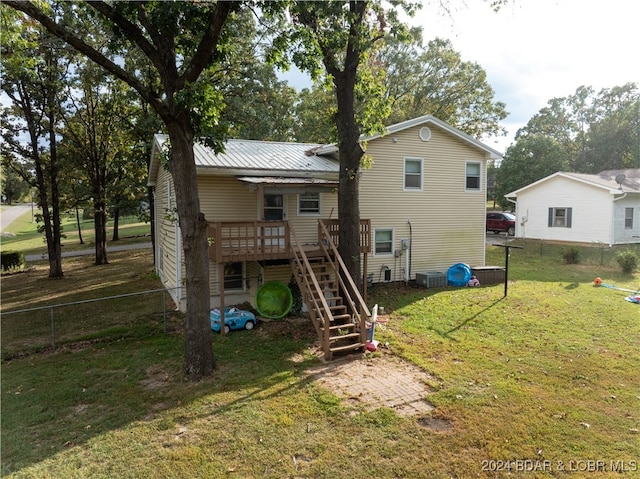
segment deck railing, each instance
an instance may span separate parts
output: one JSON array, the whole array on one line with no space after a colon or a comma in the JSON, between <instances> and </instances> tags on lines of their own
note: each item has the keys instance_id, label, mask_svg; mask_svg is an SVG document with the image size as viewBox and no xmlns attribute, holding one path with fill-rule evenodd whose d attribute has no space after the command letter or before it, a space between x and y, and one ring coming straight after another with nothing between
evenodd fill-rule
<instances>
[{"instance_id":1,"label":"deck railing","mask_svg":"<svg viewBox=\"0 0 640 479\"><path fill-rule=\"evenodd\" d=\"M255 261L277 259L290 259L290 229L287 221L254 221L252 222L210 222L208 236L210 241L209 252L209 259L218 262Z\"/></svg>"},{"instance_id":2,"label":"deck railing","mask_svg":"<svg viewBox=\"0 0 640 479\"><path fill-rule=\"evenodd\" d=\"M218 263L248 261L256 261L286 259L290 259L294 256L290 248L292 240L291 231L288 221L234 221L210 222L208 227L209 249L209 258L213 261ZM361 220L360 233L361 251L368 254L371 250L371 220ZM323 219L322 222L335 245L339 243L339 221L334 219ZM318 244L314 245L305 243L304 247L308 254L314 255L310 250L315 250L317 254L321 254L319 244L326 232L322 231L318 226Z\"/></svg>"}]
</instances>

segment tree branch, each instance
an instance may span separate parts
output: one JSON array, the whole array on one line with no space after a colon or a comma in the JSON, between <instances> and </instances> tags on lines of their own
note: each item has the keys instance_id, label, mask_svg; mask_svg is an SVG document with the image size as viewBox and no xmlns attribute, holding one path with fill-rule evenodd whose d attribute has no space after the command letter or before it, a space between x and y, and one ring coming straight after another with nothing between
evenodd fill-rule
<instances>
[{"instance_id":1,"label":"tree branch","mask_svg":"<svg viewBox=\"0 0 640 479\"><path fill-rule=\"evenodd\" d=\"M145 87L137 78L122 68L98 51L68 30L50 18L41 10L31 2L16 0L3 0L3 4L22 12L37 21L42 25L51 33L64 41L118 78L125 82L137 91L145 101L158 106L162 105L159 99L148 90Z\"/></svg>"}]
</instances>

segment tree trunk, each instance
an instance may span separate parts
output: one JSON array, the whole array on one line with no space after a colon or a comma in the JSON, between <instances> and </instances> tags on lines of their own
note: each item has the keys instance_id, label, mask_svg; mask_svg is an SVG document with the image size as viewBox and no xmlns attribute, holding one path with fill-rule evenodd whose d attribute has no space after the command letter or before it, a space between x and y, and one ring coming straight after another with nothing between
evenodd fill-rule
<instances>
[{"instance_id":1,"label":"tree trunk","mask_svg":"<svg viewBox=\"0 0 640 479\"><path fill-rule=\"evenodd\" d=\"M104 200L101 199L94 196L94 219L95 241L95 265L103 265L108 264L107 251L107 246L106 213ZM99 195L99 191L94 194Z\"/></svg>"},{"instance_id":2,"label":"tree trunk","mask_svg":"<svg viewBox=\"0 0 640 479\"><path fill-rule=\"evenodd\" d=\"M114 211L114 223L113 228L112 241L118 241L119 239L119 224L120 208L115 206Z\"/></svg>"},{"instance_id":3,"label":"tree trunk","mask_svg":"<svg viewBox=\"0 0 640 479\"><path fill-rule=\"evenodd\" d=\"M339 252L349 272L357 286L361 290L360 233L359 187L360 171L360 161L363 155L359 142L360 130L355 119L354 100L355 78L355 69L334 76L334 84L336 89L337 105L337 126L340 163L338 198L339 232Z\"/></svg>"},{"instance_id":4,"label":"tree trunk","mask_svg":"<svg viewBox=\"0 0 640 479\"><path fill-rule=\"evenodd\" d=\"M81 225L78 206L77 204L75 205L76 219L78 232L79 242L82 246L84 243L82 235Z\"/></svg>"},{"instance_id":5,"label":"tree trunk","mask_svg":"<svg viewBox=\"0 0 640 479\"><path fill-rule=\"evenodd\" d=\"M50 217L46 198L47 196L47 189L46 182L41 183L41 201L44 195L43 212L45 216L45 225L47 233L47 244L49 264L49 278L61 278L64 276L62 268L61 241L62 232L61 230L59 196L58 179L58 172L57 141L55 128L56 126L56 92L52 87L47 93L47 97L48 109L47 113L48 119L48 130L50 154L49 173L48 183L51 189L51 215ZM54 64L56 60L52 58L51 51L47 50L47 61L50 65Z\"/></svg>"},{"instance_id":6,"label":"tree trunk","mask_svg":"<svg viewBox=\"0 0 640 479\"><path fill-rule=\"evenodd\" d=\"M200 208L198 192L196 169L193 153L193 132L189 124L188 114L174 116L177 120L166 120L171 144L171 158L169 162L169 168L173 178L185 264L186 286L186 301L187 311L185 333L185 347L184 372L192 378L197 379L211 374L215 367L209 318L210 304L209 267L207 233L207 222Z\"/></svg>"}]
</instances>

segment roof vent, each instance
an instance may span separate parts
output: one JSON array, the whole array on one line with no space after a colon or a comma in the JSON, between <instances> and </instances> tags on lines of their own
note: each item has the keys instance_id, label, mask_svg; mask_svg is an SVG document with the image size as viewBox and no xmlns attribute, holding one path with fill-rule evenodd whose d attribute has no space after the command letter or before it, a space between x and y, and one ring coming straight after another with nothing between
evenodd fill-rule
<instances>
[{"instance_id":1,"label":"roof vent","mask_svg":"<svg viewBox=\"0 0 640 479\"><path fill-rule=\"evenodd\" d=\"M431 136L431 130L427 127L422 127L419 131L419 135L421 140L426 142L430 140Z\"/></svg>"}]
</instances>

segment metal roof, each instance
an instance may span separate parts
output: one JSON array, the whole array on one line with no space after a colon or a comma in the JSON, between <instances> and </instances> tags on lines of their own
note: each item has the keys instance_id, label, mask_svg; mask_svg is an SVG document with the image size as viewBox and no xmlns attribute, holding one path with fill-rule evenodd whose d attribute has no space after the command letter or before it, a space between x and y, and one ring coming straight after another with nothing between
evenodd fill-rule
<instances>
[{"instance_id":1,"label":"metal roof","mask_svg":"<svg viewBox=\"0 0 640 479\"><path fill-rule=\"evenodd\" d=\"M339 173L339 163L328 157L317 156L313 151L322 145L317 144L277 142L229 139L225 144L225 151L217 154L211 149L199 143L194 143L194 155L197 168L221 170L233 170L239 173L244 172L253 176L263 173L273 176L284 174ZM160 147L168 139L168 135L155 135Z\"/></svg>"}]
</instances>

